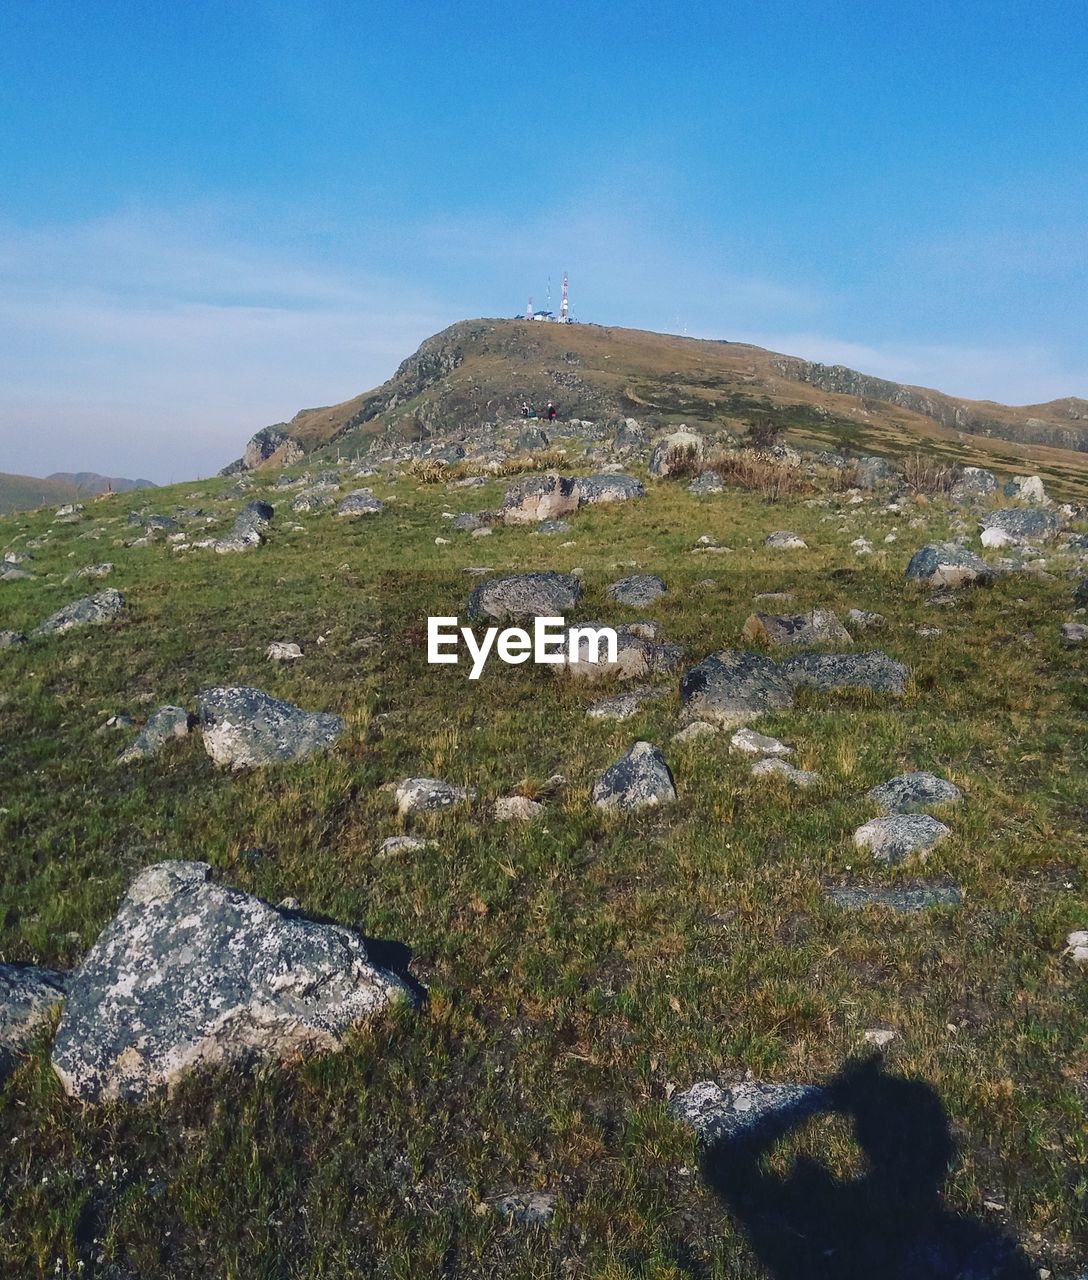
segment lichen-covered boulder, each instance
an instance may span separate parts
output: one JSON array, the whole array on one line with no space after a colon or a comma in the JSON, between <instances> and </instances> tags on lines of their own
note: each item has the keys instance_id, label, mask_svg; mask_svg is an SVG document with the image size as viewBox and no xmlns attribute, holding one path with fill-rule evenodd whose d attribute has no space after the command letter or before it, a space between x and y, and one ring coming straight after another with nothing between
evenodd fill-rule
<instances>
[{"instance_id":1,"label":"lichen-covered boulder","mask_svg":"<svg viewBox=\"0 0 1088 1280\"><path fill-rule=\"evenodd\" d=\"M801 537L792 531L779 530L771 533L764 541L764 546L771 550L784 551L807 549L807 545Z\"/></svg>"},{"instance_id":2,"label":"lichen-covered boulder","mask_svg":"<svg viewBox=\"0 0 1088 1280\"><path fill-rule=\"evenodd\" d=\"M611 584L606 587L606 594L612 601L632 607L645 607L652 603L660 596L666 593L667 589L665 582L660 576L652 574L635 574L627 577Z\"/></svg>"},{"instance_id":3,"label":"lichen-covered boulder","mask_svg":"<svg viewBox=\"0 0 1088 1280\"><path fill-rule=\"evenodd\" d=\"M892 865L912 853L925 852L950 835L950 829L943 823L928 814L906 813L876 818L858 828L854 834L854 844L858 849L871 851L876 861Z\"/></svg>"},{"instance_id":4,"label":"lichen-covered boulder","mask_svg":"<svg viewBox=\"0 0 1088 1280\"><path fill-rule=\"evenodd\" d=\"M472 801L477 795L476 788L460 787L441 779L418 777L403 780L395 787L395 797L399 813L403 815L444 811L460 804Z\"/></svg>"},{"instance_id":5,"label":"lichen-covered boulder","mask_svg":"<svg viewBox=\"0 0 1088 1280\"><path fill-rule=\"evenodd\" d=\"M61 634L82 627L107 624L117 618L125 607L125 598L117 589L110 588L92 596L79 599L63 607L40 624L31 633L32 638L53 634Z\"/></svg>"},{"instance_id":6,"label":"lichen-covered boulder","mask_svg":"<svg viewBox=\"0 0 1088 1280\"><path fill-rule=\"evenodd\" d=\"M703 1145L713 1145L756 1130L772 1118L780 1120L787 1115L799 1118L819 1108L825 1097L824 1089L812 1084L776 1084L751 1080L724 1087L713 1081L702 1081L673 1096L669 1103L670 1113L694 1130Z\"/></svg>"},{"instance_id":7,"label":"lichen-covered boulder","mask_svg":"<svg viewBox=\"0 0 1088 1280\"><path fill-rule=\"evenodd\" d=\"M933 543L923 547L914 554L905 571L905 577L934 587L957 588L973 584L984 585L992 582L996 576L994 570L972 551L953 543Z\"/></svg>"},{"instance_id":8,"label":"lichen-covered boulder","mask_svg":"<svg viewBox=\"0 0 1088 1280\"><path fill-rule=\"evenodd\" d=\"M296 761L316 751L328 749L339 739L345 726L342 718L334 714L306 711L257 689L249 687L219 687L203 691L198 697L198 713L205 749L216 764L236 770L276 763Z\"/></svg>"},{"instance_id":9,"label":"lichen-covered boulder","mask_svg":"<svg viewBox=\"0 0 1088 1280\"><path fill-rule=\"evenodd\" d=\"M971 466L965 466L959 471L949 495L954 502L967 502L996 493L998 486L996 478L991 471Z\"/></svg>"},{"instance_id":10,"label":"lichen-covered boulder","mask_svg":"<svg viewBox=\"0 0 1088 1280\"><path fill-rule=\"evenodd\" d=\"M1004 496L1029 503L1045 504L1049 501L1041 478L1036 475L1014 475L1006 484L1004 488Z\"/></svg>"},{"instance_id":11,"label":"lichen-covered boulder","mask_svg":"<svg viewBox=\"0 0 1088 1280\"><path fill-rule=\"evenodd\" d=\"M867 690L883 694L902 695L910 678L910 668L879 650L862 653L840 654L805 654L790 658L781 664L781 672L794 688L808 687L827 692Z\"/></svg>"},{"instance_id":12,"label":"lichen-covered boulder","mask_svg":"<svg viewBox=\"0 0 1088 1280\"><path fill-rule=\"evenodd\" d=\"M576 511L579 505L579 481L575 478L549 474L541 476L532 476L522 480L508 490L499 511L502 522L507 525L518 525L535 523L547 519L560 519Z\"/></svg>"},{"instance_id":13,"label":"lichen-covered boulder","mask_svg":"<svg viewBox=\"0 0 1088 1280\"><path fill-rule=\"evenodd\" d=\"M659 748L649 742L639 741L632 746L627 753L607 769L595 783L592 792L593 803L600 808L631 812L672 803L677 798L673 776Z\"/></svg>"},{"instance_id":14,"label":"lichen-covered boulder","mask_svg":"<svg viewBox=\"0 0 1088 1280\"><path fill-rule=\"evenodd\" d=\"M677 474L690 474L691 469L701 463L704 450L704 441L702 436L684 429L680 429L662 438L656 443L651 456L648 468L650 475L665 479Z\"/></svg>"},{"instance_id":15,"label":"lichen-covered boulder","mask_svg":"<svg viewBox=\"0 0 1088 1280\"><path fill-rule=\"evenodd\" d=\"M989 513L979 521L983 533L995 530L1003 534L1012 542L1036 542L1047 541L1057 533L1058 523L1056 516L1050 510L1030 508L1015 507L1000 509Z\"/></svg>"},{"instance_id":16,"label":"lichen-covered boulder","mask_svg":"<svg viewBox=\"0 0 1088 1280\"><path fill-rule=\"evenodd\" d=\"M621 473L614 473L580 477L577 482L578 501L580 506L603 504L626 501L641 498L645 495L645 488L641 481L634 477Z\"/></svg>"},{"instance_id":17,"label":"lichen-covered boulder","mask_svg":"<svg viewBox=\"0 0 1088 1280\"><path fill-rule=\"evenodd\" d=\"M379 514L385 509L384 504L367 489L351 492L341 500L336 509L336 517L364 517Z\"/></svg>"},{"instance_id":18,"label":"lichen-covered boulder","mask_svg":"<svg viewBox=\"0 0 1088 1280\"><path fill-rule=\"evenodd\" d=\"M866 797L885 814L919 813L933 807L961 804L962 792L956 785L929 772L919 771L899 775L871 789Z\"/></svg>"},{"instance_id":19,"label":"lichen-covered boulder","mask_svg":"<svg viewBox=\"0 0 1088 1280\"><path fill-rule=\"evenodd\" d=\"M793 686L774 661L760 654L735 650L723 650L710 655L685 673L680 682L682 710L681 717L685 723L700 719L725 728L738 728L765 714L790 707L794 697Z\"/></svg>"},{"instance_id":20,"label":"lichen-covered boulder","mask_svg":"<svg viewBox=\"0 0 1088 1280\"><path fill-rule=\"evenodd\" d=\"M250 895L212 883L207 863L180 861L151 865L136 878L115 914L73 977L52 1054L53 1067L67 1093L86 1102L142 1099L177 1082L194 1069L225 1066L248 1067L264 1061L292 1061L309 1054L338 1050L349 1030L397 999L413 997L404 980L370 962L364 938L348 928L313 922L278 909Z\"/></svg>"},{"instance_id":21,"label":"lichen-covered boulder","mask_svg":"<svg viewBox=\"0 0 1088 1280\"><path fill-rule=\"evenodd\" d=\"M500 621L517 618L546 617L563 617L576 605L582 594L582 586L578 579L568 574L546 571L532 573L508 575L489 579L479 584L470 594L467 605L467 616L472 619L487 619Z\"/></svg>"}]
</instances>

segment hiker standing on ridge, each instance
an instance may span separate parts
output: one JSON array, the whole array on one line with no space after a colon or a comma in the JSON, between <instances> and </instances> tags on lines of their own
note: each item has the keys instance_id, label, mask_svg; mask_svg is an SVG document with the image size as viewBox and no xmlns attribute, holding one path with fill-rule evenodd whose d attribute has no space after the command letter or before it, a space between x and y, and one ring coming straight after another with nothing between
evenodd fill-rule
<instances>
[{"instance_id":1,"label":"hiker standing on ridge","mask_svg":"<svg viewBox=\"0 0 1088 1280\"><path fill-rule=\"evenodd\" d=\"M547 407L547 417L549 421L554 421L557 416L557 411L552 401L549 401Z\"/></svg>"}]
</instances>

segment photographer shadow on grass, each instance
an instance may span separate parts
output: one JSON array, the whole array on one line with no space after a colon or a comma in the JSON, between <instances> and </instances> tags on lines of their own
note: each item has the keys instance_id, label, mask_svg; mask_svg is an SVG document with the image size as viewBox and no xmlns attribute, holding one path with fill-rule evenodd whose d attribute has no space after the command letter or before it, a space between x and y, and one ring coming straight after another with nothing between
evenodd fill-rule
<instances>
[{"instance_id":1,"label":"photographer shadow on grass","mask_svg":"<svg viewBox=\"0 0 1088 1280\"><path fill-rule=\"evenodd\" d=\"M851 1065L821 1090L813 1104L770 1113L753 1126L723 1138L707 1148L702 1161L704 1177L742 1227L756 1256L773 1280L1034 1280L1039 1274L1013 1240L983 1222L945 1207L940 1193L956 1150L945 1111L936 1092L925 1083L887 1075L879 1055ZM820 1162L803 1155L783 1176L769 1171L765 1158L774 1145L817 1114L839 1114L850 1122L867 1167L859 1177L838 1178Z\"/></svg>"}]
</instances>

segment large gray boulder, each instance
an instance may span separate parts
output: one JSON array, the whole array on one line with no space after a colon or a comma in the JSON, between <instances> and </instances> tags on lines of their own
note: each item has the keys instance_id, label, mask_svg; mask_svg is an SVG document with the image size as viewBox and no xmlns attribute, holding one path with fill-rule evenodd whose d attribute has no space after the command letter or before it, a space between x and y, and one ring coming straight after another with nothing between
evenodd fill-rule
<instances>
[{"instance_id":1,"label":"large gray boulder","mask_svg":"<svg viewBox=\"0 0 1088 1280\"><path fill-rule=\"evenodd\" d=\"M754 613L747 618L741 633L741 639L746 643L763 643L779 648L806 648L821 645L852 643L852 637L832 610L817 609L805 614L791 615L776 615L764 613Z\"/></svg>"},{"instance_id":2,"label":"large gray boulder","mask_svg":"<svg viewBox=\"0 0 1088 1280\"><path fill-rule=\"evenodd\" d=\"M339 502L335 513L337 517L364 517L379 514L385 509L384 504L367 489L362 489L348 494Z\"/></svg>"},{"instance_id":3,"label":"large gray boulder","mask_svg":"<svg viewBox=\"0 0 1088 1280\"><path fill-rule=\"evenodd\" d=\"M266 530L273 519L274 509L270 503L256 500L245 505L237 516L231 532L227 537L213 541L211 545L217 553L224 554L244 551L251 548L260 546L264 540Z\"/></svg>"},{"instance_id":4,"label":"large gray boulder","mask_svg":"<svg viewBox=\"0 0 1088 1280\"><path fill-rule=\"evenodd\" d=\"M548 571L510 575L484 580L471 592L467 605L467 616L471 619L502 620L537 617L563 617L576 605L582 594L582 586L578 579L571 575Z\"/></svg>"},{"instance_id":5,"label":"large gray boulder","mask_svg":"<svg viewBox=\"0 0 1088 1280\"><path fill-rule=\"evenodd\" d=\"M1006 484L1003 491L1005 496L1011 498L1030 503L1045 504L1049 501L1041 478L1036 475L1015 475Z\"/></svg>"},{"instance_id":6,"label":"large gray boulder","mask_svg":"<svg viewBox=\"0 0 1088 1280\"><path fill-rule=\"evenodd\" d=\"M605 591L608 598L618 603L633 607L646 607L667 591L666 583L660 576L652 574L635 574L622 579L607 586Z\"/></svg>"},{"instance_id":7,"label":"large gray boulder","mask_svg":"<svg viewBox=\"0 0 1088 1280\"><path fill-rule=\"evenodd\" d=\"M174 1085L192 1070L225 1066L248 1067L264 1061L283 1062L340 1048L348 1031L395 1000L413 997L404 980L370 962L364 938L347 928L313 922L278 909L250 895L212 883L207 863L180 861L151 865L136 878L116 913L74 975L53 1050L53 1067L67 1093L86 1102L137 1100Z\"/></svg>"},{"instance_id":8,"label":"large gray boulder","mask_svg":"<svg viewBox=\"0 0 1088 1280\"><path fill-rule=\"evenodd\" d=\"M982 585L991 583L996 576L994 570L972 551L953 543L933 543L923 547L914 554L905 571L905 577L934 587L957 588L973 584Z\"/></svg>"},{"instance_id":9,"label":"large gray boulder","mask_svg":"<svg viewBox=\"0 0 1088 1280\"><path fill-rule=\"evenodd\" d=\"M840 654L805 654L787 659L781 666L782 673L794 688L808 687L827 692L858 690L870 690L877 693L902 696L910 677L910 669L879 650L862 653Z\"/></svg>"},{"instance_id":10,"label":"large gray boulder","mask_svg":"<svg viewBox=\"0 0 1088 1280\"><path fill-rule=\"evenodd\" d=\"M125 764L155 756L169 741L187 737L189 730L189 715L185 709L175 706L163 706L153 712L134 741L117 756L117 763Z\"/></svg>"},{"instance_id":11,"label":"large gray boulder","mask_svg":"<svg viewBox=\"0 0 1088 1280\"><path fill-rule=\"evenodd\" d=\"M593 803L600 808L625 812L633 812L670 803L677 799L673 776L659 748L649 742L639 741L634 744L625 755L608 768L594 784L592 792Z\"/></svg>"},{"instance_id":12,"label":"large gray boulder","mask_svg":"<svg viewBox=\"0 0 1088 1280\"><path fill-rule=\"evenodd\" d=\"M614 503L640 498L645 495L645 488L641 481L627 474L617 473L580 477L577 482L578 501L580 506Z\"/></svg>"},{"instance_id":13,"label":"large gray boulder","mask_svg":"<svg viewBox=\"0 0 1088 1280\"><path fill-rule=\"evenodd\" d=\"M92 596L79 599L63 607L31 631L31 638L54 634L60 634L82 627L107 624L117 618L124 608L125 602L123 595L115 589L110 588Z\"/></svg>"},{"instance_id":14,"label":"large gray boulder","mask_svg":"<svg viewBox=\"0 0 1088 1280\"><path fill-rule=\"evenodd\" d=\"M680 682L683 723L701 720L729 729L743 726L763 715L792 706L793 687L776 662L760 654L736 650L723 650L710 655L684 674Z\"/></svg>"},{"instance_id":15,"label":"large gray boulder","mask_svg":"<svg viewBox=\"0 0 1088 1280\"><path fill-rule=\"evenodd\" d=\"M1028 542L1047 541L1057 533L1058 521L1054 514L1047 509L1021 508L1003 508L989 513L980 520L979 524L982 531L996 530L1014 542Z\"/></svg>"},{"instance_id":16,"label":"large gray boulder","mask_svg":"<svg viewBox=\"0 0 1088 1280\"><path fill-rule=\"evenodd\" d=\"M962 792L956 785L929 772L919 771L899 775L871 789L866 797L885 814L919 813L934 807L957 805L962 802Z\"/></svg>"},{"instance_id":17,"label":"large gray boulder","mask_svg":"<svg viewBox=\"0 0 1088 1280\"><path fill-rule=\"evenodd\" d=\"M970 502L996 493L998 486L996 478L991 471L971 466L965 466L958 474L949 493L953 502Z\"/></svg>"},{"instance_id":18,"label":"large gray boulder","mask_svg":"<svg viewBox=\"0 0 1088 1280\"><path fill-rule=\"evenodd\" d=\"M217 687L200 692L197 702L205 749L216 764L236 770L276 763L296 761L314 752L330 748L343 733L343 718L333 714L305 711L252 687Z\"/></svg>"},{"instance_id":19,"label":"large gray boulder","mask_svg":"<svg viewBox=\"0 0 1088 1280\"><path fill-rule=\"evenodd\" d=\"M560 519L577 511L580 502L579 481L575 478L550 474L527 477L508 489L499 511L502 522L507 525L519 525L535 523L543 520Z\"/></svg>"},{"instance_id":20,"label":"large gray boulder","mask_svg":"<svg viewBox=\"0 0 1088 1280\"><path fill-rule=\"evenodd\" d=\"M14 1055L35 1033L48 1018L53 1009L63 1002L70 978L67 973L28 964L0 964L0 1073L5 1072L11 1065Z\"/></svg>"}]
</instances>

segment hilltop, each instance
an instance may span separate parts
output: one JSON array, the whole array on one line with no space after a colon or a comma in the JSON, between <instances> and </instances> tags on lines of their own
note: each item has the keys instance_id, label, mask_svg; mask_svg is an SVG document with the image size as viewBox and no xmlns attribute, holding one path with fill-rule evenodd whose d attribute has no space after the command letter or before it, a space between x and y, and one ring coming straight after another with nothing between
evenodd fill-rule
<instances>
[{"instance_id":1,"label":"hilltop","mask_svg":"<svg viewBox=\"0 0 1088 1280\"><path fill-rule=\"evenodd\" d=\"M309 455L323 458L361 454L379 437L402 441L470 436L488 425L516 417L523 399L542 407L551 398L563 417L603 422L632 415L652 430L682 423L703 431L742 431L753 420L783 428L792 442L897 457L919 449L951 461L1010 471L1030 470L1051 481L1088 480L1088 401L1072 398L1021 407L969 400L872 377L841 366L827 366L741 343L693 339L624 328L483 319L460 322L426 340L383 385L335 406L302 410L291 420L259 431L231 471L286 465Z\"/></svg>"},{"instance_id":2,"label":"hilltop","mask_svg":"<svg viewBox=\"0 0 1088 1280\"><path fill-rule=\"evenodd\" d=\"M0 514L74 501L107 493L122 493L155 486L148 480L105 476L92 472L65 473L57 472L42 478L0 472Z\"/></svg>"}]
</instances>

